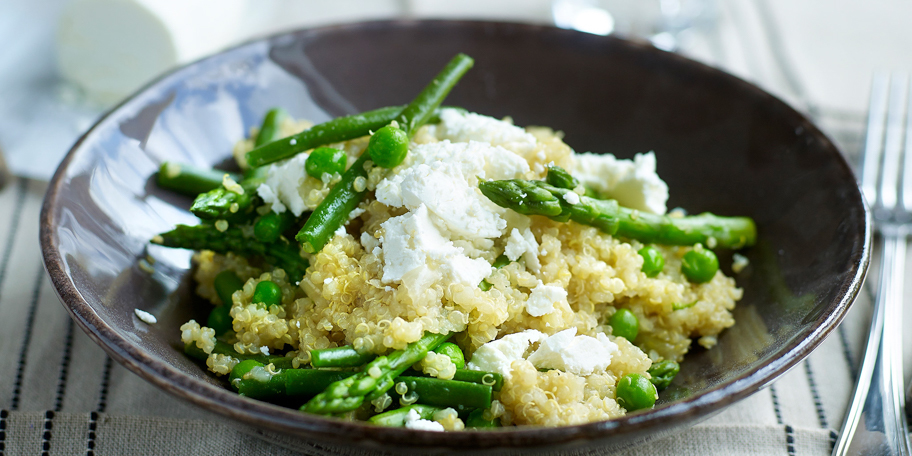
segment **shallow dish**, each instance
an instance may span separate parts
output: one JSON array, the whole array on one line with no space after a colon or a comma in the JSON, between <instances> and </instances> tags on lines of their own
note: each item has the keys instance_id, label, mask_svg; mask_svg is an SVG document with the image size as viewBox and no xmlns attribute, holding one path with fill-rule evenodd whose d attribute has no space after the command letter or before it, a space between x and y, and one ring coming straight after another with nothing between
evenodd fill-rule
<instances>
[{"instance_id":1,"label":"shallow dish","mask_svg":"<svg viewBox=\"0 0 912 456\"><path fill-rule=\"evenodd\" d=\"M546 27L503 23L435 21L389 21L338 26L289 33L239 46L165 75L111 111L75 144L51 181L41 215L41 243L46 267L63 303L82 328L118 361L145 379L180 398L249 425L311 440L386 449L432 450L618 448L638 444L688 426L759 390L807 356L840 322L860 288L870 257L871 224L851 170L831 142L804 117L762 90L725 73L643 44ZM565 132L566 142L578 151L609 152L627 159L637 152L656 151L659 172L671 189L670 207L755 218L761 243L745 252L751 266L734 276L745 292L734 312L737 325L723 332L715 349L693 348L672 387L663 393L655 409L612 421L557 428L521 428L492 432L436 433L384 428L318 417L237 396L180 351L179 324L206 314L191 294L189 252L154 249L147 240L177 223L194 223L187 210L190 201L157 188L151 179L163 159L211 166L227 160L233 146L272 106L284 106L296 117L317 121L406 101L457 51L474 56L476 64L446 101L494 117L510 115L518 125L546 125ZM136 307L158 316L159 323L149 326L133 315ZM143 262L150 251L157 260L152 274ZM722 259L728 275L731 259Z\"/></svg>"}]
</instances>

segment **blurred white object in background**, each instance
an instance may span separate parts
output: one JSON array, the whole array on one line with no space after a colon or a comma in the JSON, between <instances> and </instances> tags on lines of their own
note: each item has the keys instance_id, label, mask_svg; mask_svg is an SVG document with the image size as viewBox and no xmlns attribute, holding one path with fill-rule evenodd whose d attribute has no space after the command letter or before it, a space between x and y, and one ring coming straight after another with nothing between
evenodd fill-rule
<instances>
[{"instance_id":1,"label":"blurred white object in background","mask_svg":"<svg viewBox=\"0 0 912 456\"><path fill-rule=\"evenodd\" d=\"M65 8L61 18L57 36L57 49L58 65L61 75L78 85L93 99L106 103L117 101L166 70L214 52L235 41L250 0L76 0Z\"/></svg>"}]
</instances>

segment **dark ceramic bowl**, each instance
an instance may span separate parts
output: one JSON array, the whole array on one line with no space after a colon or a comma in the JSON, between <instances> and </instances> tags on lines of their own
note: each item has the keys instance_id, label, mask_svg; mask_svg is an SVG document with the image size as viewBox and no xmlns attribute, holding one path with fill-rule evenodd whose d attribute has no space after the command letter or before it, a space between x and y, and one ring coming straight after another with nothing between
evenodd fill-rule
<instances>
[{"instance_id":1,"label":"dark ceramic bowl","mask_svg":"<svg viewBox=\"0 0 912 456\"><path fill-rule=\"evenodd\" d=\"M41 241L46 267L67 310L89 335L128 369L177 397L246 424L316 441L381 449L435 450L617 448L638 444L692 424L761 389L807 356L840 322L859 289L869 261L871 226L852 172L831 142L803 116L757 87L710 67L638 43L541 26L474 22L395 21L346 25L294 32L246 44L192 64L160 78L110 112L77 142L53 177L41 213ZM376 427L315 416L238 396L180 352L178 326L188 319L205 317L205 308L191 297L189 253L149 247L148 239L178 223L195 221L186 210L190 201L156 188L151 179L163 159L209 166L226 161L234 144L273 106L284 106L296 117L317 121L407 101L458 51L474 56L476 63L446 102L495 117L510 115L518 125L546 125L565 132L565 141L578 151L608 152L624 157L654 149L660 173L672 189L669 207L753 217L759 226L760 244L745 251L751 266L735 276L745 295L735 311L736 325L723 333L713 350L693 349L676 381L653 410L611 421L557 428L518 428L495 432L436 433ZM148 326L133 316L135 307L159 316L159 324ZM157 261L154 274L145 273L138 263L150 253Z\"/></svg>"}]
</instances>

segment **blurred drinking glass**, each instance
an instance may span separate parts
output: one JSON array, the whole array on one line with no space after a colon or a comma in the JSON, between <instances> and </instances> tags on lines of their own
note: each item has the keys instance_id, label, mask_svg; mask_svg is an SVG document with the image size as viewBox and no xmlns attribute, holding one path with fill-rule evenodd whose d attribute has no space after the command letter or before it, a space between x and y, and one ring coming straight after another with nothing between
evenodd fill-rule
<instances>
[{"instance_id":1,"label":"blurred drinking glass","mask_svg":"<svg viewBox=\"0 0 912 456\"><path fill-rule=\"evenodd\" d=\"M685 48L689 37L696 33L707 33L714 28L718 17L717 0L552 0L552 16L556 26L601 35L618 34L626 37L647 39L659 48L670 51L675 51Z\"/></svg>"}]
</instances>

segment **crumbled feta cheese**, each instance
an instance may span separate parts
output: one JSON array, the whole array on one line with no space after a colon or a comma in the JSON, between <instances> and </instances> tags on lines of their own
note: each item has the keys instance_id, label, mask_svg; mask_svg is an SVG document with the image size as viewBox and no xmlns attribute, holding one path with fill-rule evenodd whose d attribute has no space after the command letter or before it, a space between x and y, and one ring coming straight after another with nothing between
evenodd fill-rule
<instances>
[{"instance_id":1,"label":"crumbled feta cheese","mask_svg":"<svg viewBox=\"0 0 912 456\"><path fill-rule=\"evenodd\" d=\"M260 353L261 353L266 356L269 356L269 351L268 347L264 346L261 346L259 349Z\"/></svg>"},{"instance_id":2,"label":"crumbled feta cheese","mask_svg":"<svg viewBox=\"0 0 912 456\"><path fill-rule=\"evenodd\" d=\"M408 429L431 431L446 431L443 425L435 421L421 419L419 414L415 409L410 409L405 418L405 427Z\"/></svg>"},{"instance_id":3,"label":"crumbled feta cheese","mask_svg":"<svg viewBox=\"0 0 912 456\"><path fill-rule=\"evenodd\" d=\"M540 263L538 257L538 253L539 245L534 236L529 228L525 228L521 231L514 227L506 243L504 254L512 261L516 261L522 256L528 269L536 273L540 271Z\"/></svg>"},{"instance_id":4,"label":"crumbled feta cheese","mask_svg":"<svg viewBox=\"0 0 912 456\"><path fill-rule=\"evenodd\" d=\"M474 113L469 113L454 109L442 109L440 115L441 122L437 127L436 133L440 139L448 139L454 142L463 142L476 141L488 143L495 146L500 146L523 153L533 150L536 144L535 137L520 127L515 126L510 122Z\"/></svg>"},{"instance_id":5,"label":"crumbled feta cheese","mask_svg":"<svg viewBox=\"0 0 912 456\"><path fill-rule=\"evenodd\" d=\"M334 236L343 236L348 233L347 232L344 225L340 225L336 230L335 229Z\"/></svg>"},{"instance_id":6,"label":"crumbled feta cheese","mask_svg":"<svg viewBox=\"0 0 912 456\"><path fill-rule=\"evenodd\" d=\"M582 376L586 376L598 371L603 371L610 365L613 354L618 351L618 347L615 343L610 341L606 335L599 333L596 338L584 335L576 336L577 329L573 327L557 333L541 341L540 346L528 359L536 368L545 369L552 368Z\"/></svg>"},{"instance_id":7,"label":"crumbled feta cheese","mask_svg":"<svg viewBox=\"0 0 912 456\"><path fill-rule=\"evenodd\" d=\"M307 176L305 170L305 163L309 154L301 153L289 159L268 165L266 181L257 188L257 193L266 203L270 205L273 212L281 213L289 209L296 217L301 215L307 208L303 198L299 192L299 188Z\"/></svg>"},{"instance_id":8,"label":"crumbled feta cheese","mask_svg":"<svg viewBox=\"0 0 912 456\"><path fill-rule=\"evenodd\" d=\"M447 275L455 282L476 285L490 274L493 269L484 259L471 259L464 255L463 251L443 236L431 220L427 208L422 204L415 210L400 216L391 218L381 225L385 233L380 238L384 262L382 283L400 282L410 272L418 269L417 273L410 275L412 285L434 280L430 274L439 276Z\"/></svg>"},{"instance_id":9,"label":"crumbled feta cheese","mask_svg":"<svg viewBox=\"0 0 912 456\"><path fill-rule=\"evenodd\" d=\"M743 271L749 264L749 259L745 256L738 253L734 253L733 256L732 271L737 274Z\"/></svg>"},{"instance_id":10,"label":"crumbled feta cheese","mask_svg":"<svg viewBox=\"0 0 912 456\"><path fill-rule=\"evenodd\" d=\"M580 203L580 198L578 194L574 192L570 191L563 194L563 199L568 203L572 205L575 205Z\"/></svg>"},{"instance_id":11,"label":"crumbled feta cheese","mask_svg":"<svg viewBox=\"0 0 912 456\"><path fill-rule=\"evenodd\" d=\"M139 309L134 309L135 315L142 321L149 325L156 324L157 320L155 316L149 313Z\"/></svg>"},{"instance_id":12,"label":"crumbled feta cheese","mask_svg":"<svg viewBox=\"0 0 912 456\"><path fill-rule=\"evenodd\" d=\"M361 216L365 211L365 209L359 207L354 209L350 212L348 216L348 220L352 220L356 218Z\"/></svg>"},{"instance_id":13,"label":"crumbled feta cheese","mask_svg":"<svg viewBox=\"0 0 912 456\"><path fill-rule=\"evenodd\" d=\"M656 173L656 159L653 151L642 154L636 154L633 160L618 159L610 154L600 154L584 153L576 155L572 172L582 183L611 198L615 199L623 206L656 214L665 214L668 195L668 186Z\"/></svg>"},{"instance_id":14,"label":"crumbled feta cheese","mask_svg":"<svg viewBox=\"0 0 912 456\"><path fill-rule=\"evenodd\" d=\"M537 317L551 313L554 309L555 304L559 303L567 299L568 293L563 287L551 285L545 285L539 281L539 285L532 289L531 293L525 304L525 309L528 314Z\"/></svg>"},{"instance_id":15,"label":"crumbled feta cheese","mask_svg":"<svg viewBox=\"0 0 912 456\"><path fill-rule=\"evenodd\" d=\"M469 239L499 238L507 225L501 216L506 210L493 204L477 188L479 178L490 178L503 179L521 176L529 170L528 165L523 158L505 149L476 142L466 143L452 143L447 141L416 146L409 154L407 165L395 174L384 179L376 187L376 199L382 203L394 207L405 207L413 211L423 203L433 215L436 223L454 236Z\"/></svg>"},{"instance_id":16,"label":"crumbled feta cheese","mask_svg":"<svg viewBox=\"0 0 912 456\"><path fill-rule=\"evenodd\" d=\"M375 249L379 248L380 244L379 240L375 238L372 234L366 231L361 233L360 239L362 246L366 252L374 253Z\"/></svg>"},{"instance_id":17,"label":"crumbled feta cheese","mask_svg":"<svg viewBox=\"0 0 912 456\"><path fill-rule=\"evenodd\" d=\"M500 373L506 378L511 378L511 365L513 361L524 358L526 352L533 343L539 342L547 337L539 331L530 329L519 333L511 334L485 344L478 348L467 365L469 369Z\"/></svg>"}]
</instances>

